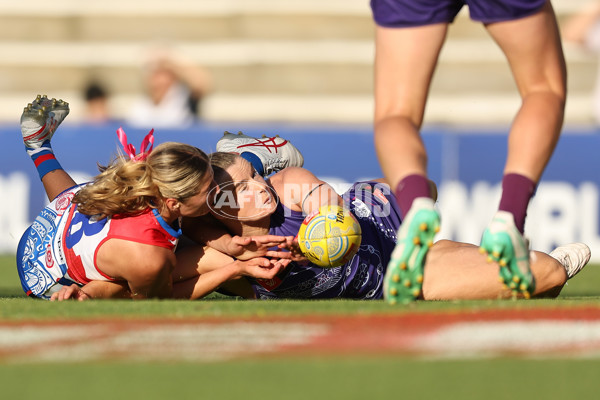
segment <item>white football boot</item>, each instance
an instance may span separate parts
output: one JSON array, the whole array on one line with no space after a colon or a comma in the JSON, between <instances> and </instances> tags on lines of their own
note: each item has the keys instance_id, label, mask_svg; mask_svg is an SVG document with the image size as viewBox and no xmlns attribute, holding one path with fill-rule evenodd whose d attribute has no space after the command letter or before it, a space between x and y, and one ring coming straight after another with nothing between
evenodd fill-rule
<instances>
[{"instance_id":1,"label":"white football boot","mask_svg":"<svg viewBox=\"0 0 600 400\"><path fill-rule=\"evenodd\" d=\"M25 146L29 149L37 149L41 147L43 143L50 140L60 124L69 113L69 104L63 100L49 99L45 96L38 95L36 99L24 108L20 121L22 135Z\"/></svg>"},{"instance_id":2,"label":"white football boot","mask_svg":"<svg viewBox=\"0 0 600 400\"><path fill-rule=\"evenodd\" d=\"M589 262L591 255L591 250L586 244L580 243L573 243L561 246L555 249L551 252L549 254L563 265L567 273L568 279L570 279L582 270L585 265Z\"/></svg>"},{"instance_id":3,"label":"white football boot","mask_svg":"<svg viewBox=\"0 0 600 400\"><path fill-rule=\"evenodd\" d=\"M223 136L217 143L216 150L220 152L227 152L240 154L244 152L249 152L254 154L259 157L263 165L264 171L263 175L266 176L290 166L302 167L304 162L303 157L299 150L295 147L287 140L282 138L277 135L274 137L267 137L264 135L259 139L245 135L241 132L234 134L226 131Z\"/></svg>"}]
</instances>

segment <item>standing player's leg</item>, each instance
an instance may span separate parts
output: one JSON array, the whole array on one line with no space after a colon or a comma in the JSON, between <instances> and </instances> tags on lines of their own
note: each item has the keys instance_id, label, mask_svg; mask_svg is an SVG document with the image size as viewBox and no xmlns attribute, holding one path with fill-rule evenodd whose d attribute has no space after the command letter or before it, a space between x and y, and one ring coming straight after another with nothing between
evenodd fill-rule
<instances>
[{"instance_id":1,"label":"standing player's leg","mask_svg":"<svg viewBox=\"0 0 600 400\"><path fill-rule=\"evenodd\" d=\"M440 219L433 202L427 175L427 156L425 147L419 132L422 124L425 106L431 81L447 31L447 23L405 28L389 28L378 26L376 32L375 80L375 147L385 177L395 191L403 219L398 235L398 242L388 266L384 283L384 297L391 303L414 300L420 295L423 278L423 266L426 254L435 234L439 229Z\"/></svg>"},{"instance_id":2,"label":"standing player's leg","mask_svg":"<svg viewBox=\"0 0 600 400\"><path fill-rule=\"evenodd\" d=\"M24 108L20 121L23 140L28 154L32 159L48 196L49 200L53 200L60 193L76 184L73 180L62 168L55 156L50 143L51 139L59 125L69 113L69 104L61 100L49 99L45 96L38 95L36 99Z\"/></svg>"},{"instance_id":3,"label":"standing player's leg","mask_svg":"<svg viewBox=\"0 0 600 400\"><path fill-rule=\"evenodd\" d=\"M482 237L482 247L494 260L499 261L501 280L515 292L520 292L527 296L535 291L535 283L529 267L528 243L523 236L527 207L543 172L553 152L559 137L563 121L566 93L566 68L556 18L551 5L548 1L540 11L530 16L514 20L488 24L487 28L506 56L522 99L522 104L513 122L508 141L508 152L502 185L502 195L498 212Z\"/></svg>"}]
</instances>

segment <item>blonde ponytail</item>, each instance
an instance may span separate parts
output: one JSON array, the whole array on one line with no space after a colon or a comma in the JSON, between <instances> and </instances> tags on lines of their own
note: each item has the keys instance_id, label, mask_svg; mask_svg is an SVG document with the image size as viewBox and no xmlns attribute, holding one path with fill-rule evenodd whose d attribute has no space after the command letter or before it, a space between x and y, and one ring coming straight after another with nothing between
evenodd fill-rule
<instances>
[{"instance_id":1,"label":"blonde ponytail","mask_svg":"<svg viewBox=\"0 0 600 400\"><path fill-rule=\"evenodd\" d=\"M92 182L80 190L72 201L78 205L78 210L84 214L97 215L101 218L118 214L133 214L141 212L149 208L160 208L165 198L172 198L181 201L198 194L210 168L208 158L205 153L193 146L174 142L167 142L156 147L144 161L133 161L126 158L122 155L117 156L107 167L100 166L101 173L94 178Z\"/></svg>"}]
</instances>

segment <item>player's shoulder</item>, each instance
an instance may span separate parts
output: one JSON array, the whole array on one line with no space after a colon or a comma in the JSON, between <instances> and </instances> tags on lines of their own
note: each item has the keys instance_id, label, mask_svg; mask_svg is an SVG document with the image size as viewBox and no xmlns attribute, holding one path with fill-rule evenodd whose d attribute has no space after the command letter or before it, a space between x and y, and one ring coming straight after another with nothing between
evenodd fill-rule
<instances>
[{"instance_id":1,"label":"player's shoulder","mask_svg":"<svg viewBox=\"0 0 600 400\"><path fill-rule=\"evenodd\" d=\"M292 183L310 183L317 179L313 173L306 169L301 167L288 167L283 170L273 175L270 179L271 183L277 182Z\"/></svg>"}]
</instances>

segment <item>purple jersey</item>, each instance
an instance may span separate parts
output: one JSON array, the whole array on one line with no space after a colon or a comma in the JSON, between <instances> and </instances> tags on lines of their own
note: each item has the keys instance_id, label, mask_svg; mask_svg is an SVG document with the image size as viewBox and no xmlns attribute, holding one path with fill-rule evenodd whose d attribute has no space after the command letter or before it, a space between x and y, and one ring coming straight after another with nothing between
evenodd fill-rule
<instances>
[{"instance_id":1,"label":"purple jersey","mask_svg":"<svg viewBox=\"0 0 600 400\"><path fill-rule=\"evenodd\" d=\"M289 298L335 298L378 299L382 298L382 287L385 270L396 242L396 234L401 222L398 205L387 185L374 182L357 182L343 196L345 203L361 225L362 239L359 250L350 262L337 268L322 268L313 264L303 265L291 264L286 270L285 275L271 280L250 280L257 298L262 299ZM305 216L301 212L293 211L280 203L271 218L269 234L295 237Z\"/></svg>"},{"instance_id":2,"label":"purple jersey","mask_svg":"<svg viewBox=\"0 0 600 400\"><path fill-rule=\"evenodd\" d=\"M440 23L451 23L464 5L468 6L471 19L485 23L489 23L513 20L531 15L538 12L548 0L371 0L371 6L374 20L379 26L394 28L418 26Z\"/></svg>"}]
</instances>

